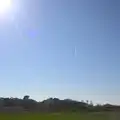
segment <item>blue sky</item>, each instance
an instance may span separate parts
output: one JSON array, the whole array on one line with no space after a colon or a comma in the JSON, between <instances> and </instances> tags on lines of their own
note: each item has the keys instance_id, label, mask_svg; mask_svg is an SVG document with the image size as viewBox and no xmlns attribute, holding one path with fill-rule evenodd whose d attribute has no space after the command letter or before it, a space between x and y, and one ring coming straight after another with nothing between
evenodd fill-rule
<instances>
[{"instance_id":1,"label":"blue sky","mask_svg":"<svg viewBox=\"0 0 120 120\"><path fill-rule=\"evenodd\" d=\"M17 9L13 13L9 14L6 18L0 20L0 79L1 83L0 86L1 90L0 92L0 96L5 96L22 97L26 94L28 94L33 98L37 100L41 100L45 99L49 97L59 97L60 99L69 98L80 100L91 100L95 103L103 103L108 102L116 104L120 104L120 46L120 21L120 7L120 0L25 0L18 0L14 5Z\"/></svg>"}]
</instances>

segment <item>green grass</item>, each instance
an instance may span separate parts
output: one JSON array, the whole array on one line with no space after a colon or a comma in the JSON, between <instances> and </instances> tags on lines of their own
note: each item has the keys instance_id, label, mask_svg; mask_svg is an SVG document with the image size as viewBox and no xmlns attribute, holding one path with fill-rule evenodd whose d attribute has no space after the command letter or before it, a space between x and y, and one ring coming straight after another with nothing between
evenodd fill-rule
<instances>
[{"instance_id":1,"label":"green grass","mask_svg":"<svg viewBox=\"0 0 120 120\"><path fill-rule=\"evenodd\" d=\"M10 114L4 114L6 113L2 114L1 112L0 116L0 120L119 120L120 118L120 117L119 113L75 113L77 114L73 113L75 114L71 113L72 114L68 113L67 114L63 113L59 113L51 114L47 114L31 113L23 113L19 114L21 113L17 114L19 113L15 114L17 113L13 114L14 113Z\"/></svg>"}]
</instances>

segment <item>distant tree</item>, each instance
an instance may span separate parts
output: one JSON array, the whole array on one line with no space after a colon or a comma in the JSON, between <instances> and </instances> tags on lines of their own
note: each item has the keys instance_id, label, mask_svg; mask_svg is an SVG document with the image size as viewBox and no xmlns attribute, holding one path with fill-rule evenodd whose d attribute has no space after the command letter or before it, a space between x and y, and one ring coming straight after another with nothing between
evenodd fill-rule
<instances>
[{"instance_id":1,"label":"distant tree","mask_svg":"<svg viewBox=\"0 0 120 120\"><path fill-rule=\"evenodd\" d=\"M31 97L29 95L25 95L23 98L23 100L27 100Z\"/></svg>"},{"instance_id":2,"label":"distant tree","mask_svg":"<svg viewBox=\"0 0 120 120\"><path fill-rule=\"evenodd\" d=\"M86 100L86 103L89 104L89 100Z\"/></svg>"},{"instance_id":3,"label":"distant tree","mask_svg":"<svg viewBox=\"0 0 120 120\"><path fill-rule=\"evenodd\" d=\"M93 102L91 100L90 102L90 106L93 106Z\"/></svg>"}]
</instances>

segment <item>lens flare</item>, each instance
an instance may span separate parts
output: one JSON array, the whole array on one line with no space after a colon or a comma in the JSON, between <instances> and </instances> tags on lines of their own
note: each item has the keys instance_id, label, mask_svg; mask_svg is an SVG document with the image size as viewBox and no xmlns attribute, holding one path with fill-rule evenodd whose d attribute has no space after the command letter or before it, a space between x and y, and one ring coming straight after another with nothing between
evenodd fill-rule
<instances>
[{"instance_id":1,"label":"lens flare","mask_svg":"<svg viewBox=\"0 0 120 120\"><path fill-rule=\"evenodd\" d=\"M3 14L9 11L11 7L11 0L0 0L0 14Z\"/></svg>"}]
</instances>

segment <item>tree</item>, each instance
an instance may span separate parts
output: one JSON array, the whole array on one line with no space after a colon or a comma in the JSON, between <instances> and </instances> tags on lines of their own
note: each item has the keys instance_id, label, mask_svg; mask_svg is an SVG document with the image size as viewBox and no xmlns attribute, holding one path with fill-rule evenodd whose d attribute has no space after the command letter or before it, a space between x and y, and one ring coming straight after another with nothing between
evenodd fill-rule
<instances>
[{"instance_id":1,"label":"tree","mask_svg":"<svg viewBox=\"0 0 120 120\"><path fill-rule=\"evenodd\" d=\"M23 100L27 100L31 97L29 95L25 95L23 99Z\"/></svg>"},{"instance_id":2,"label":"tree","mask_svg":"<svg viewBox=\"0 0 120 120\"><path fill-rule=\"evenodd\" d=\"M91 100L90 102L90 106L93 106L93 102Z\"/></svg>"},{"instance_id":3,"label":"tree","mask_svg":"<svg viewBox=\"0 0 120 120\"><path fill-rule=\"evenodd\" d=\"M89 100L86 100L86 103L89 104Z\"/></svg>"}]
</instances>

